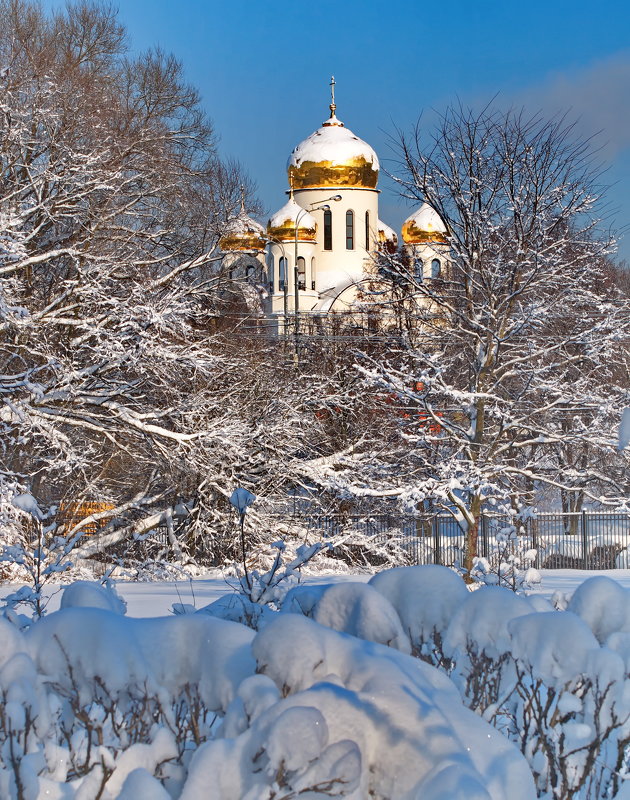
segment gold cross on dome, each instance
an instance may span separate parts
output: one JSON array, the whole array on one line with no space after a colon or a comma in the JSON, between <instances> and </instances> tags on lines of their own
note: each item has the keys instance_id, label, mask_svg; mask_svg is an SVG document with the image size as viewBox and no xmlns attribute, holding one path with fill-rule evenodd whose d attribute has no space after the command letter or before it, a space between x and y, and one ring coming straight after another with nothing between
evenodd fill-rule
<instances>
[{"instance_id":1,"label":"gold cross on dome","mask_svg":"<svg viewBox=\"0 0 630 800\"><path fill-rule=\"evenodd\" d=\"M334 76L331 76L330 86L331 88L331 102L330 106L331 116L335 116L336 105L335 102L335 86L336 82Z\"/></svg>"}]
</instances>

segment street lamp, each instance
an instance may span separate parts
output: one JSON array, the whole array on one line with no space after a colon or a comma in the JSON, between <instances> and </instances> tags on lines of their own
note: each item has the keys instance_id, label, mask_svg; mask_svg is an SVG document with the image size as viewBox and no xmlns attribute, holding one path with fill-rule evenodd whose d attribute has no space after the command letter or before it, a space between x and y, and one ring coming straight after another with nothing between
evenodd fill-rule
<instances>
[{"instance_id":1,"label":"street lamp","mask_svg":"<svg viewBox=\"0 0 630 800\"><path fill-rule=\"evenodd\" d=\"M319 210L328 211L331 207L326 203L329 201L337 202L342 200L341 194L337 194L318 202L319 204L314 203L304 208L296 214L295 227L294 254L294 304L295 326L295 361L298 362L299 354L299 289L298 256L298 247L299 221L302 216L312 211Z\"/></svg>"}]
</instances>

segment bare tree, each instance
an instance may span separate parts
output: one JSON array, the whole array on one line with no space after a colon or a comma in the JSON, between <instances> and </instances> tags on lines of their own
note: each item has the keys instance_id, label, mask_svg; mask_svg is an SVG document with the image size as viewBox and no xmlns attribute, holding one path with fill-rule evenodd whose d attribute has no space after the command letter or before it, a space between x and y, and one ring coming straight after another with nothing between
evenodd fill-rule
<instances>
[{"instance_id":1,"label":"bare tree","mask_svg":"<svg viewBox=\"0 0 630 800\"><path fill-rule=\"evenodd\" d=\"M418 280L400 255L381 256L381 286L393 281L398 295L404 285L408 304L413 303L415 339L401 337L401 345L383 360L364 356L361 367L368 384L397 399L402 411L397 458L376 453L367 470L346 474L346 491L399 497L415 509L427 503L453 514L465 536L464 566L469 572L476 556L479 518L483 508L517 514L546 485L567 496L618 503L624 498L618 471L600 471L601 462L615 460L612 431L627 397L628 383L624 351L629 321L627 300L602 276L613 244L597 215L598 174L592 163L590 143L576 140L572 128L562 120L549 121L512 111L505 113L486 108L480 114L457 107L447 111L431 139L425 142L420 128L401 140L401 188L408 196L430 203L447 225L451 264L441 278Z\"/></svg>"}]
</instances>

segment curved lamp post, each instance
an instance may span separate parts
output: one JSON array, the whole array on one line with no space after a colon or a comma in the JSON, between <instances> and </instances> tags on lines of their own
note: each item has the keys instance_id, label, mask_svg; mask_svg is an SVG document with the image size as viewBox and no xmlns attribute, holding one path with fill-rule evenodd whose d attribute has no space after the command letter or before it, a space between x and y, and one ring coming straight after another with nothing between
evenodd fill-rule
<instances>
[{"instance_id":1,"label":"curved lamp post","mask_svg":"<svg viewBox=\"0 0 630 800\"><path fill-rule=\"evenodd\" d=\"M294 357L296 364L299 359L299 294L298 251L299 221L303 215L316 210L330 210L330 206L326 203L332 201L337 202L342 200L341 194L337 194L318 202L310 205L297 213L295 223L294 258L294 304L295 326L295 352Z\"/></svg>"}]
</instances>

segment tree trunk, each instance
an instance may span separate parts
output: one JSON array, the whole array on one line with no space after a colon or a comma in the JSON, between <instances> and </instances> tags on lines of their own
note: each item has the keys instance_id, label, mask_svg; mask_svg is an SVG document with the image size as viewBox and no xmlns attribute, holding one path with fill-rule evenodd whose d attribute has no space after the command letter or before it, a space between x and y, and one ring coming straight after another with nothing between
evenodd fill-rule
<instances>
[{"instance_id":1,"label":"tree trunk","mask_svg":"<svg viewBox=\"0 0 630 800\"><path fill-rule=\"evenodd\" d=\"M481 499L478 495L474 495L471 499L470 508L470 512L472 519L467 531L465 540L463 568L466 572L464 579L467 583L472 583L471 573L473 567L473 560L478 554L478 549L479 529L481 509Z\"/></svg>"}]
</instances>

